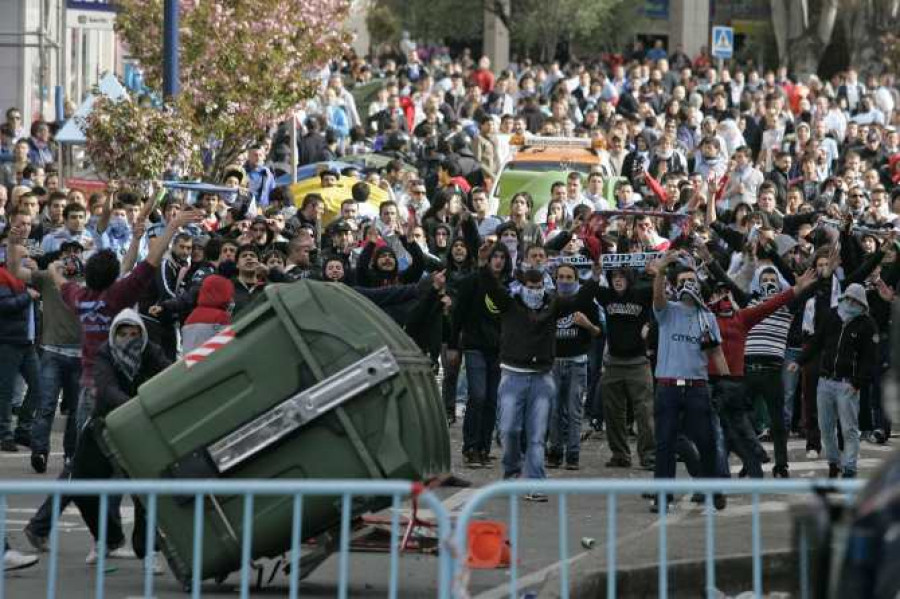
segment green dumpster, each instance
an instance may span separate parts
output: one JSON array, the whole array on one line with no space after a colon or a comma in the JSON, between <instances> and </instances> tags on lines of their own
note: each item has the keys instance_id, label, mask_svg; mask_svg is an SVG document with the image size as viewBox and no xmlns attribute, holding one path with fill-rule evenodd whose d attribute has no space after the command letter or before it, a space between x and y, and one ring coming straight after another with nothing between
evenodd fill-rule
<instances>
[{"instance_id":1,"label":"green dumpster","mask_svg":"<svg viewBox=\"0 0 900 599\"><path fill-rule=\"evenodd\" d=\"M450 471L449 433L430 363L411 340L380 308L347 287L318 281L268 287L261 301L247 310L232 327L233 342L225 334L196 350L141 387L137 398L107 416L105 438L113 455L131 478L308 479L425 479ZM239 495L208 498L205 503L202 578L221 578L240 568L243 498ZM192 579L193 498L159 497L158 520L164 554L177 577L184 583ZM251 555L255 558L282 554L290 548L292 497L255 497ZM340 502L333 497L306 497L303 512L303 538L312 538L339 526ZM356 515L388 507L390 498L361 498L353 504Z\"/></svg>"}]
</instances>

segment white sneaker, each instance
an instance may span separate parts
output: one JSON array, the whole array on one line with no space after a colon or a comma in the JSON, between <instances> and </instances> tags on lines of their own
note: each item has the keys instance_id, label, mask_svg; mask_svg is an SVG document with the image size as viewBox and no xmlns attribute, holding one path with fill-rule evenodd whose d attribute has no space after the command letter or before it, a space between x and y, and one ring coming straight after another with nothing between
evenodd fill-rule
<instances>
[{"instance_id":1,"label":"white sneaker","mask_svg":"<svg viewBox=\"0 0 900 599\"><path fill-rule=\"evenodd\" d=\"M162 575L165 573L164 567L159 553L157 552L153 554L150 563L150 569L153 575L157 576ZM148 562L144 561L144 568L147 569L147 563Z\"/></svg>"},{"instance_id":2,"label":"white sneaker","mask_svg":"<svg viewBox=\"0 0 900 599\"><path fill-rule=\"evenodd\" d=\"M107 554L108 559L136 559L135 553L130 549L123 545L121 546L110 550Z\"/></svg>"},{"instance_id":3,"label":"white sneaker","mask_svg":"<svg viewBox=\"0 0 900 599\"><path fill-rule=\"evenodd\" d=\"M817 451L811 449L806 452L806 458L809 459L819 459L821 454Z\"/></svg>"},{"instance_id":4,"label":"white sneaker","mask_svg":"<svg viewBox=\"0 0 900 599\"><path fill-rule=\"evenodd\" d=\"M133 551L124 546L124 544L111 549L108 548L106 554L107 559L135 559L136 557ZM91 548L86 558L85 563L88 565L92 565L96 564L98 560L98 556L96 543L92 543Z\"/></svg>"},{"instance_id":5,"label":"white sneaker","mask_svg":"<svg viewBox=\"0 0 900 599\"><path fill-rule=\"evenodd\" d=\"M15 550L9 549L4 552L4 571L10 571L23 569L31 567L37 564L39 560L38 555L28 554L24 554Z\"/></svg>"}]
</instances>

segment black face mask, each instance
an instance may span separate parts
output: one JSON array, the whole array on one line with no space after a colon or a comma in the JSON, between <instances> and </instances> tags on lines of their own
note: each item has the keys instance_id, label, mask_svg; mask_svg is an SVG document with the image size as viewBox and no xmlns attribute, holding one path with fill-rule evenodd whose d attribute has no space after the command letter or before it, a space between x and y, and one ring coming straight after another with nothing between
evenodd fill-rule
<instances>
[{"instance_id":1,"label":"black face mask","mask_svg":"<svg viewBox=\"0 0 900 599\"><path fill-rule=\"evenodd\" d=\"M770 297L775 295L780 291L779 286L776 284L778 283L770 282L760 284L761 294L765 297Z\"/></svg>"}]
</instances>

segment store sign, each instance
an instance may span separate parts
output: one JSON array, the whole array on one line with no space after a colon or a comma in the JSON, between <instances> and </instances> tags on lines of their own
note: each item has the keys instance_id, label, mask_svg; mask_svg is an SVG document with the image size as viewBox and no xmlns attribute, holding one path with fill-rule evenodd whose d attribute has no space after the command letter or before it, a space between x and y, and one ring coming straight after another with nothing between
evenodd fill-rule
<instances>
[{"instance_id":1,"label":"store sign","mask_svg":"<svg viewBox=\"0 0 900 599\"><path fill-rule=\"evenodd\" d=\"M67 0L66 4L68 9L115 12L115 8L112 0Z\"/></svg>"},{"instance_id":2,"label":"store sign","mask_svg":"<svg viewBox=\"0 0 900 599\"><path fill-rule=\"evenodd\" d=\"M75 28L113 31L116 17L115 12L109 12L93 10L73 10L69 9L66 13L66 20L68 28Z\"/></svg>"}]
</instances>

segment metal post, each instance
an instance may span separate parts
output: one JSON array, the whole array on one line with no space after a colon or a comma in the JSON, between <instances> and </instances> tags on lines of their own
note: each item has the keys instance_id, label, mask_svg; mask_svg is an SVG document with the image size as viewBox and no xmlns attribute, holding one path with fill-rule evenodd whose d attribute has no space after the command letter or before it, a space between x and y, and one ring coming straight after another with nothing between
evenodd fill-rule
<instances>
[{"instance_id":1,"label":"metal post","mask_svg":"<svg viewBox=\"0 0 900 599\"><path fill-rule=\"evenodd\" d=\"M292 113L291 120L290 136L291 152L290 156L291 172L291 180L293 184L298 182L297 172L299 155L298 157L298 142L297 119L296 113Z\"/></svg>"},{"instance_id":2,"label":"metal post","mask_svg":"<svg viewBox=\"0 0 900 599\"><path fill-rule=\"evenodd\" d=\"M164 15L164 59L163 92L166 99L174 98L179 92L179 24L179 0L165 0Z\"/></svg>"}]
</instances>

